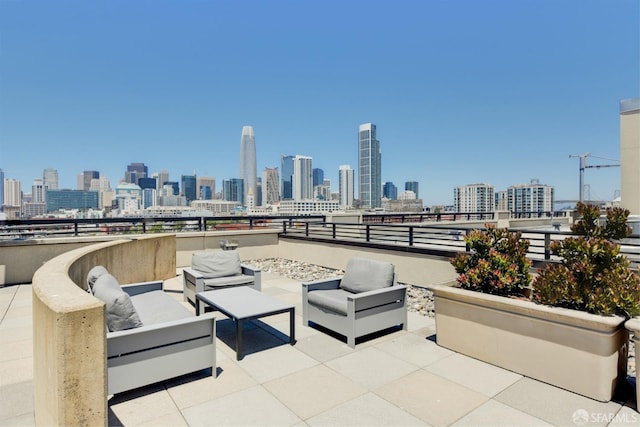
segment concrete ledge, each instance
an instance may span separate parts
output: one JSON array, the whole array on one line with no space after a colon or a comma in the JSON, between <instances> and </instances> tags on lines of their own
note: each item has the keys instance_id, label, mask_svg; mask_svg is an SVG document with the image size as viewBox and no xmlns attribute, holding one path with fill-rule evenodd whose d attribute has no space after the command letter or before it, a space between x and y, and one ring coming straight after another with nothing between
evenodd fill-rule
<instances>
[{"instance_id":1,"label":"concrete ledge","mask_svg":"<svg viewBox=\"0 0 640 427\"><path fill-rule=\"evenodd\" d=\"M33 341L34 363L34 401L36 425L107 425L106 332L103 303L86 292L84 278L89 269L95 265L103 265L123 283L165 279L175 277L175 256L176 252L175 235L162 235L130 240L123 240L101 243L69 251L50 260L37 270L33 277Z\"/></svg>"}]
</instances>

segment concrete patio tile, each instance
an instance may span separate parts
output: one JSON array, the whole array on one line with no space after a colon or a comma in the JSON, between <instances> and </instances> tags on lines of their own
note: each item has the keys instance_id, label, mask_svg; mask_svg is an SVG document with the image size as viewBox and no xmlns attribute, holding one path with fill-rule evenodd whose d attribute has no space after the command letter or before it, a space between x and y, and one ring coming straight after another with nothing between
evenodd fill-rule
<instances>
[{"instance_id":1,"label":"concrete patio tile","mask_svg":"<svg viewBox=\"0 0 640 427\"><path fill-rule=\"evenodd\" d=\"M237 364L257 381L261 384L293 373L313 366L318 365L317 361L291 346L287 344L247 355Z\"/></svg>"},{"instance_id":2,"label":"concrete patio tile","mask_svg":"<svg viewBox=\"0 0 640 427\"><path fill-rule=\"evenodd\" d=\"M297 415L304 420L336 406L344 402L355 398L368 392L366 388L358 385L349 379L325 366L318 365L266 383L262 385Z\"/></svg>"},{"instance_id":3,"label":"concrete patio tile","mask_svg":"<svg viewBox=\"0 0 640 427\"><path fill-rule=\"evenodd\" d=\"M640 425L640 414L633 409L624 405L620 410L614 417L608 425L608 427L627 427L636 426Z\"/></svg>"},{"instance_id":4,"label":"concrete patio tile","mask_svg":"<svg viewBox=\"0 0 640 427\"><path fill-rule=\"evenodd\" d=\"M33 379L20 382L6 383L3 381L0 385L0 425L5 426L14 426L13 420L29 420L29 417L34 417L34 403L33 399L34 393Z\"/></svg>"},{"instance_id":5,"label":"concrete patio tile","mask_svg":"<svg viewBox=\"0 0 640 427\"><path fill-rule=\"evenodd\" d=\"M0 366L0 386L4 387L9 384L21 383L32 380L34 375L33 366L34 362L32 356L23 358L5 361Z\"/></svg>"},{"instance_id":6,"label":"concrete patio tile","mask_svg":"<svg viewBox=\"0 0 640 427\"><path fill-rule=\"evenodd\" d=\"M393 381L410 373L418 369L416 366L375 348L369 347L332 360L325 364L343 375L371 389Z\"/></svg>"},{"instance_id":7,"label":"concrete patio tile","mask_svg":"<svg viewBox=\"0 0 640 427\"><path fill-rule=\"evenodd\" d=\"M424 329L427 330L432 330L435 334L435 319L430 317L424 316L415 312L408 312L407 315L408 320L407 323L407 329L409 332L413 332Z\"/></svg>"},{"instance_id":8,"label":"concrete patio tile","mask_svg":"<svg viewBox=\"0 0 640 427\"><path fill-rule=\"evenodd\" d=\"M33 333L33 329L31 325L28 326L5 328L0 327L0 344L4 346L4 345L18 341L22 341L26 339L31 339Z\"/></svg>"},{"instance_id":9,"label":"concrete patio tile","mask_svg":"<svg viewBox=\"0 0 640 427\"><path fill-rule=\"evenodd\" d=\"M235 426L291 426L301 421L296 415L261 386L255 386L215 400L210 401L188 408L183 411L184 416L190 426L210 426L214 425Z\"/></svg>"},{"instance_id":10,"label":"concrete patio tile","mask_svg":"<svg viewBox=\"0 0 640 427\"><path fill-rule=\"evenodd\" d=\"M162 386L156 385L154 386L142 388L119 394L111 398L108 403L109 412L109 425L122 425L126 426L141 425L165 417L170 417L180 413L168 392Z\"/></svg>"},{"instance_id":11,"label":"concrete patio tile","mask_svg":"<svg viewBox=\"0 0 640 427\"><path fill-rule=\"evenodd\" d=\"M409 414L400 408L372 393L367 394L344 403L320 414L306 420L307 425L312 426L423 426L427 425L419 419Z\"/></svg>"},{"instance_id":12,"label":"concrete patio tile","mask_svg":"<svg viewBox=\"0 0 640 427\"><path fill-rule=\"evenodd\" d=\"M373 391L378 395L431 425L436 426L448 426L464 416L487 401L488 397L439 376L423 370L419 370Z\"/></svg>"},{"instance_id":13,"label":"concrete patio tile","mask_svg":"<svg viewBox=\"0 0 640 427\"><path fill-rule=\"evenodd\" d=\"M347 344L333 337L311 328L303 328L314 333L299 338L295 346L297 350L301 351L318 361L322 363L350 354L354 352Z\"/></svg>"},{"instance_id":14,"label":"concrete patio tile","mask_svg":"<svg viewBox=\"0 0 640 427\"><path fill-rule=\"evenodd\" d=\"M590 419L600 414L616 414L621 408L620 404L613 402L603 403L573 393L530 378L525 377L520 380L496 396L495 400L541 419L554 425L574 425L574 417L579 420L586 415L589 420L589 425L606 425L608 422L590 422L598 420Z\"/></svg>"},{"instance_id":15,"label":"concrete patio tile","mask_svg":"<svg viewBox=\"0 0 640 427\"><path fill-rule=\"evenodd\" d=\"M0 362L4 364L4 362L12 360L28 358L33 358L33 339L24 339L26 340L15 341L10 344L12 345L4 345L0 354ZM2 369L0 366L0 371ZM2 382L0 379L0 383Z\"/></svg>"},{"instance_id":16,"label":"concrete patio tile","mask_svg":"<svg viewBox=\"0 0 640 427\"><path fill-rule=\"evenodd\" d=\"M188 427L189 425L184 418L181 412L172 412L171 414L167 414L162 416L137 425L136 427Z\"/></svg>"},{"instance_id":17,"label":"concrete patio tile","mask_svg":"<svg viewBox=\"0 0 640 427\"><path fill-rule=\"evenodd\" d=\"M551 425L540 419L496 401L491 399L459 420L451 425L454 427L479 427L483 426L492 427L530 427L546 427Z\"/></svg>"},{"instance_id":18,"label":"concrete patio tile","mask_svg":"<svg viewBox=\"0 0 640 427\"><path fill-rule=\"evenodd\" d=\"M424 367L456 353L439 346L423 337L410 333L397 336L390 340L379 344L374 347L419 367Z\"/></svg>"},{"instance_id":19,"label":"concrete patio tile","mask_svg":"<svg viewBox=\"0 0 640 427\"><path fill-rule=\"evenodd\" d=\"M179 409L183 409L225 396L257 385L256 381L243 370L233 361L226 357L222 358L218 357L218 374L217 379L210 375L204 376L202 372L184 376L166 383L167 390Z\"/></svg>"},{"instance_id":20,"label":"concrete patio tile","mask_svg":"<svg viewBox=\"0 0 640 427\"><path fill-rule=\"evenodd\" d=\"M478 360L458 353L453 353L452 355L430 365L425 368L427 370L485 395L492 397L521 379L523 376L512 372Z\"/></svg>"},{"instance_id":21,"label":"concrete patio tile","mask_svg":"<svg viewBox=\"0 0 640 427\"><path fill-rule=\"evenodd\" d=\"M16 328L31 327L33 324L33 316L29 313L18 315L14 313L16 311L13 307L7 311L5 317L0 325L0 330L3 330Z\"/></svg>"},{"instance_id":22,"label":"concrete patio tile","mask_svg":"<svg viewBox=\"0 0 640 427\"><path fill-rule=\"evenodd\" d=\"M35 416L33 412L25 414L15 416L10 418L4 419L0 417L0 426L15 427L35 427Z\"/></svg>"}]
</instances>

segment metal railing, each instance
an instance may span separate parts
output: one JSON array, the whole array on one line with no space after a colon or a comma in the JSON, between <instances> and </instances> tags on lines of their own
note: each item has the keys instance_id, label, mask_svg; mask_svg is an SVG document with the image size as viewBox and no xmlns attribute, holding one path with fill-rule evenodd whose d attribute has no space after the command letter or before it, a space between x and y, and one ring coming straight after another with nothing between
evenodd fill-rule
<instances>
[{"instance_id":1,"label":"metal railing","mask_svg":"<svg viewBox=\"0 0 640 427\"><path fill-rule=\"evenodd\" d=\"M394 224L360 224L342 223L310 222L308 223L283 223L282 235L288 237L311 240L377 247L386 249L403 250L408 252L430 254L450 257L456 253L470 250L463 239L474 227L437 227L419 224L414 225ZM553 241L562 240L575 234L570 232L531 230L521 230L523 238L528 239L530 243L528 257L535 262L557 261L559 259L551 254L550 245ZM634 267L640 266L640 236L632 236L621 241L621 253L629 259Z\"/></svg>"}]
</instances>

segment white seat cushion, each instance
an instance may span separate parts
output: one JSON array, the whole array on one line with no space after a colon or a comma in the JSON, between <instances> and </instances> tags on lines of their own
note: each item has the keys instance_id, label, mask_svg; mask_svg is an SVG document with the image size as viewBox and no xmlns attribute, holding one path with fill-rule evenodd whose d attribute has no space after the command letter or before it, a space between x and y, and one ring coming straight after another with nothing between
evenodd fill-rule
<instances>
[{"instance_id":1,"label":"white seat cushion","mask_svg":"<svg viewBox=\"0 0 640 427\"><path fill-rule=\"evenodd\" d=\"M143 325L132 303L129 295L123 291L118 282L111 274L105 273L100 276L95 282L93 289L95 297L106 303L106 318L107 326L110 332L135 328Z\"/></svg>"},{"instance_id":2,"label":"white seat cushion","mask_svg":"<svg viewBox=\"0 0 640 427\"><path fill-rule=\"evenodd\" d=\"M393 285L394 275L394 267L391 263L361 258L354 257L349 259L345 272L340 284L341 288L351 292L357 293L362 292L385 288Z\"/></svg>"}]
</instances>

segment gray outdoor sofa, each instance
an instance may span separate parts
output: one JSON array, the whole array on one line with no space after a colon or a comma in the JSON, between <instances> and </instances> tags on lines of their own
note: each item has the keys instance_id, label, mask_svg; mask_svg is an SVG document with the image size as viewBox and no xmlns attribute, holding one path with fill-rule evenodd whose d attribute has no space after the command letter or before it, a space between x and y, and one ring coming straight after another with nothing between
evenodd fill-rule
<instances>
[{"instance_id":1,"label":"gray outdoor sofa","mask_svg":"<svg viewBox=\"0 0 640 427\"><path fill-rule=\"evenodd\" d=\"M162 282L147 282L120 286L116 278L111 275L100 265L90 270L87 281L94 295L106 303L108 395L111 395L197 371L210 368L212 376L216 377L216 341L215 318L212 313L196 316L172 296L164 292Z\"/></svg>"},{"instance_id":2,"label":"gray outdoor sofa","mask_svg":"<svg viewBox=\"0 0 640 427\"><path fill-rule=\"evenodd\" d=\"M303 283L303 324L307 326L311 322L331 330L346 337L347 344L354 349L356 338L396 326L402 325L403 329L407 330L407 312L405 306L406 286L398 284L393 264L356 257L349 259L344 276Z\"/></svg>"},{"instance_id":3,"label":"gray outdoor sofa","mask_svg":"<svg viewBox=\"0 0 640 427\"><path fill-rule=\"evenodd\" d=\"M225 251L205 251L193 253L191 267L183 268L183 299L195 305L195 294L207 290L238 286L249 286L256 290L261 292L261 270L248 265L242 264L237 250L229 250Z\"/></svg>"}]
</instances>

